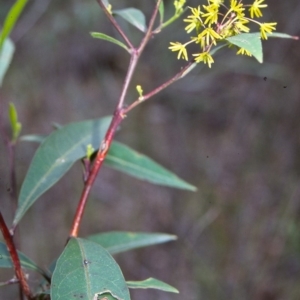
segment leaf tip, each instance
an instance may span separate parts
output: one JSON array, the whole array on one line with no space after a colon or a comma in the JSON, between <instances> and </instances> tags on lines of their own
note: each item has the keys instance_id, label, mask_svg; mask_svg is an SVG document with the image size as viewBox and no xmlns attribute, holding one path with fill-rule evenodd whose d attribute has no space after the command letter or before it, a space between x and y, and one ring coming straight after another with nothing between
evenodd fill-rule
<instances>
[{"instance_id":1,"label":"leaf tip","mask_svg":"<svg viewBox=\"0 0 300 300\"><path fill-rule=\"evenodd\" d=\"M199 189L195 186L188 183L186 185L186 189L192 192L197 192L198 190Z\"/></svg>"}]
</instances>

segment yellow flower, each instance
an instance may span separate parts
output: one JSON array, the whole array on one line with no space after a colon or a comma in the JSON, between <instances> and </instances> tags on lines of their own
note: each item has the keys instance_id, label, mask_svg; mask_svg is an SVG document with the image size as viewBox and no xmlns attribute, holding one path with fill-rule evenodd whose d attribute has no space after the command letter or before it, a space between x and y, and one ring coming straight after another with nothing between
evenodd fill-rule
<instances>
[{"instance_id":1,"label":"yellow flower","mask_svg":"<svg viewBox=\"0 0 300 300\"><path fill-rule=\"evenodd\" d=\"M212 3L212 5L219 7L224 1L225 0L210 0L208 1Z\"/></svg>"},{"instance_id":2,"label":"yellow flower","mask_svg":"<svg viewBox=\"0 0 300 300\"><path fill-rule=\"evenodd\" d=\"M206 21L205 19L204 24L208 24L210 25L218 22L218 17L219 7L212 4L207 6L203 5L203 7L207 12L208 13L203 13L202 17L206 18Z\"/></svg>"},{"instance_id":3,"label":"yellow flower","mask_svg":"<svg viewBox=\"0 0 300 300\"><path fill-rule=\"evenodd\" d=\"M206 28L197 36L197 41L200 42L200 43L203 49L205 46L209 46L211 43L216 44L216 39L220 39L222 38L215 30L210 27Z\"/></svg>"},{"instance_id":4,"label":"yellow flower","mask_svg":"<svg viewBox=\"0 0 300 300\"><path fill-rule=\"evenodd\" d=\"M235 22L234 25L234 30L236 33L245 32L249 32L250 30L251 29L243 24L245 24L249 23L249 21L244 19L243 20Z\"/></svg>"},{"instance_id":5,"label":"yellow flower","mask_svg":"<svg viewBox=\"0 0 300 300\"><path fill-rule=\"evenodd\" d=\"M237 0L231 0L230 6L230 10L234 12L235 12L236 15L242 17L244 16L243 11L246 9L242 6L244 5L240 2L238 4Z\"/></svg>"},{"instance_id":6,"label":"yellow flower","mask_svg":"<svg viewBox=\"0 0 300 300\"><path fill-rule=\"evenodd\" d=\"M271 32L277 28L274 27L278 24L275 22L271 23L262 23L260 24L260 28L261 38L266 40L268 39L267 34L268 33L273 33Z\"/></svg>"},{"instance_id":7,"label":"yellow flower","mask_svg":"<svg viewBox=\"0 0 300 300\"><path fill-rule=\"evenodd\" d=\"M237 52L236 54L239 55L239 54L242 55L246 55L251 57L252 56L251 52L250 52L247 50L243 48L240 48Z\"/></svg>"},{"instance_id":8,"label":"yellow flower","mask_svg":"<svg viewBox=\"0 0 300 300\"><path fill-rule=\"evenodd\" d=\"M209 52L213 45L223 41L228 38L243 33L247 33L251 31L249 25L251 21L259 26L261 39L267 39L276 28L277 23L261 23L256 19L262 16L262 9L266 8L265 0L251 0L252 5L244 4L242 0L207 0L205 5L200 5L197 7L188 7L191 11L190 15L184 20L185 24L185 30L188 34L191 32L197 32L189 37L189 41L184 44L178 42L170 44L169 49L174 52L178 51L177 59L183 59L188 60L187 46L190 44L197 44L201 53L191 53L197 63L202 62L206 64L210 67L214 62L213 58ZM253 56L247 49L238 47L237 54ZM173 0L174 4L178 9L185 4L186 0ZM249 14L244 11L249 9ZM229 46L237 48L233 44Z\"/></svg>"},{"instance_id":9,"label":"yellow flower","mask_svg":"<svg viewBox=\"0 0 300 300\"><path fill-rule=\"evenodd\" d=\"M194 57L195 55L195 62L198 63L202 61L206 64L208 64L209 68L211 68L211 64L215 62L214 61L211 55L207 52L201 52L203 53L193 54Z\"/></svg>"},{"instance_id":10,"label":"yellow flower","mask_svg":"<svg viewBox=\"0 0 300 300\"><path fill-rule=\"evenodd\" d=\"M169 49L174 52L177 51L178 51L177 59L184 58L182 59L188 60L188 56L187 51L185 47L186 46L178 42L175 43L171 42L171 47L170 45Z\"/></svg>"},{"instance_id":11,"label":"yellow flower","mask_svg":"<svg viewBox=\"0 0 300 300\"><path fill-rule=\"evenodd\" d=\"M249 9L251 18L253 19L255 15L255 17L260 17L262 16L262 12L261 12L260 8L264 8L267 7L267 4L261 4L266 0L255 0L254 2Z\"/></svg>"},{"instance_id":12,"label":"yellow flower","mask_svg":"<svg viewBox=\"0 0 300 300\"><path fill-rule=\"evenodd\" d=\"M189 23L185 28L188 34L189 33L196 28L197 30L201 25L202 21L201 18L201 14L203 14L200 10L200 6L197 7L199 8L190 8L192 12L192 15L188 16L186 20L185 18L183 21Z\"/></svg>"}]
</instances>

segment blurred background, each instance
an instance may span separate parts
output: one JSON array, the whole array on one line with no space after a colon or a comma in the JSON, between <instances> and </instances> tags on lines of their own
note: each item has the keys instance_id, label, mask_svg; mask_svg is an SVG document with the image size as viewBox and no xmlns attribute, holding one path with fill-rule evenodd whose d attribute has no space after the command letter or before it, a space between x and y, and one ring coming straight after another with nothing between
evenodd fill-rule
<instances>
[{"instance_id":1,"label":"blurred background","mask_svg":"<svg viewBox=\"0 0 300 300\"><path fill-rule=\"evenodd\" d=\"M230 49L221 51L215 56L215 63L211 69L199 66L190 74L129 114L117 135L116 139L149 156L199 188L195 193L151 185L103 167L92 191L80 232L81 236L114 230L176 233L179 241L116 255L127 280L140 280L153 277L163 280L177 287L181 291L179 295L153 291L132 291L132 299L239 300L296 300L300 299L300 87L300 47L298 41L283 39L270 39L264 42L264 64L260 64L253 58L236 56ZM15 56L0 93L1 122L8 131L8 102L16 104L24 134L50 134L54 123L64 124L101 117L112 113L118 99L129 59L128 54L120 48L107 42L90 38L89 31L98 31L119 38L94 0L80 1L31 0L11 36L16 44ZM20 223L20 249L45 269L63 250L82 187L81 164L77 163L64 178L37 201ZM179 20L152 39L142 57L126 100L128 104L136 98L135 85L140 84L147 93L170 77L185 64L167 49L171 41L187 42L183 21ZM277 31L300 36L300 2L296 0L284 1L272 0L264 13L266 22L278 22ZM9 197L8 153L2 138L0 144L0 206L9 225L12 218L12 209ZM20 187L37 145L22 141L17 148L17 180ZM125 1L112 1L113 8L135 7L143 10L149 20L155 1L144 0ZM17 299L17 286L0 288L0 299ZM136 45L142 36L137 30L119 20ZM0 0L0 18L1 22L14 1ZM1 269L0 282L11 278L12 272ZM166 15L172 15L173 1L165 1ZM30 283L35 287L40 279L30 273ZM192 6L206 3L192 0L186 3Z\"/></svg>"}]
</instances>

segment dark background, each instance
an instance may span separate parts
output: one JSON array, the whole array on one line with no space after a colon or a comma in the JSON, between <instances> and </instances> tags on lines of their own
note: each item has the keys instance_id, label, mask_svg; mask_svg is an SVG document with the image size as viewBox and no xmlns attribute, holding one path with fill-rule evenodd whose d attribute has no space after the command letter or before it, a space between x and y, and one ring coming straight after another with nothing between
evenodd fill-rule
<instances>
[{"instance_id":1,"label":"dark background","mask_svg":"<svg viewBox=\"0 0 300 300\"><path fill-rule=\"evenodd\" d=\"M160 299L259 300L300 299L300 220L300 84L300 42L286 39L270 39L264 43L264 64L260 64L253 58L236 56L234 52L226 49L217 54L212 69L200 66L186 77L130 113L121 128L116 139L149 156L199 188L195 193L151 185L104 167L92 191L80 232L80 236L113 230L122 230L172 233L178 235L178 241L122 254L116 257L127 280L141 280L152 276L176 286L180 291L179 295L153 291L133 291L133 299ZM119 38L94 0L79 1L37 0L30 2L12 35L16 45L15 57L0 92L1 121L8 131L7 109L10 101L16 104L24 134L49 134L53 129L53 121L61 124L95 118L111 114L119 96L129 57L121 48L104 41L91 39L89 31L99 31ZM62 180L37 201L20 223L20 249L44 268L61 253L67 238L82 186L81 166L78 162ZM129 104L136 96L135 86L140 83L146 93L171 77L183 64L167 48L170 42L188 40L180 20L152 39L142 57L126 100ZM265 22L278 22L277 31L300 36L300 2L295 0L285 1L272 0L265 12ZM9 186L7 151L2 138L0 145L0 207L9 223L12 218L12 211L7 190ZM17 146L17 180L20 187L37 145L23 142ZM132 6L143 10L149 19L155 1L113 1L113 8ZM0 288L0 299L17 299L17 286ZM2 22L13 0L0 0L0 18ZM132 27L124 23L125 30L137 44L142 35ZM12 273L1 270L0 281L11 279ZM30 281L33 286L39 282L34 274L30 274ZM172 9L172 1L166 1L167 15ZM198 5L199 1L189 1L187 5Z\"/></svg>"}]
</instances>

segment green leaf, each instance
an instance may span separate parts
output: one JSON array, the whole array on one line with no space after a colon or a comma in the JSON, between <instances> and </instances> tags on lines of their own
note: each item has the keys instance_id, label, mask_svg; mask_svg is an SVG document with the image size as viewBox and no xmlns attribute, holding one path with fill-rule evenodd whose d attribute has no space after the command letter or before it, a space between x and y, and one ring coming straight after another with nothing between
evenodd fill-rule
<instances>
[{"instance_id":1,"label":"green leaf","mask_svg":"<svg viewBox=\"0 0 300 300\"><path fill-rule=\"evenodd\" d=\"M29 0L17 0L8 13L4 22L4 24L3 29L0 35L0 49L1 49L4 42L6 38L7 38L14 27L19 17L28 1Z\"/></svg>"},{"instance_id":2,"label":"green leaf","mask_svg":"<svg viewBox=\"0 0 300 300\"><path fill-rule=\"evenodd\" d=\"M8 38L6 39L5 40L1 51L1 48L0 51L0 88L2 85L2 83L5 75L7 71L13 57L14 51L15 51L15 47L12 41Z\"/></svg>"},{"instance_id":3,"label":"green leaf","mask_svg":"<svg viewBox=\"0 0 300 300\"><path fill-rule=\"evenodd\" d=\"M127 8L125 9L117 10L113 10L113 14L118 15L137 28L141 31L144 32L147 30L145 17L143 13L139 10L135 8Z\"/></svg>"},{"instance_id":4,"label":"green leaf","mask_svg":"<svg viewBox=\"0 0 300 300\"><path fill-rule=\"evenodd\" d=\"M34 156L21 188L18 202L18 206L13 223L13 227L18 223L25 213L33 203L65 174L77 160L85 156L86 152L86 145L91 144L94 148L98 148L111 121L111 117L106 117L98 120L92 120L69 124L55 131L45 139L36 152Z\"/></svg>"},{"instance_id":5,"label":"green leaf","mask_svg":"<svg viewBox=\"0 0 300 300\"><path fill-rule=\"evenodd\" d=\"M128 232L117 231L113 232L110 232L92 235L87 238L99 244L112 254L114 254L152 245L168 242L178 238L174 235L165 234L159 233L146 233Z\"/></svg>"},{"instance_id":6,"label":"green leaf","mask_svg":"<svg viewBox=\"0 0 300 300\"><path fill-rule=\"evenodd\" d=\"M274 32L270 33L267 34L268 37L281 38L285 38L298 40L300 38L297 36L292 36L288 34L284 33Z\"/></svg>"},{"instance_id":7,"label":"green leaf","mask_svg":"<svg viewBox=\"0 0 300 300\"><path fill-rule=\"evenodd\" d=\"M51 300L68 300L72 299L93 300L99 300L109 296L111 300L130 300L129 291L122 273L118 265L109 253L99 245L91 241L78 238L71 238L58 260L52 277L51 292Z\"/></svg>"},{"instance_id":8,"label":"green leaf","mask_svg":"<svg viewBox=\"0 0 300 300\"><path fill-rule=\"evenodd\" d=\"M149 278L143 281L128 281L126 282L128 287L134 289L149 289L149 288L161 290L166 292L179 293L179 291L175 288L170 285L163 282L159 280L153 278Z\"/></svg>"},{"instance_id":9,"label":"green leaf","mask_svg":"<svg viewBox=\"0 0 300 300\"><path fill-rule=\"evenodd\" d=\"M2 242L0 242L0 268L13 268L13 264L9 252L8 252L6 244ZM44 274L44 271L40 268L31 260L24 254L22 252L18 251L18 253L21 265L25 268L28 269L39 272L40 274Z\"/></svg>"},{"instance_id":10,"label":"green leaf","mask_svg":"<svg viewBox=\"0 0 300 300\"><path fill-rule=\"evenodd\" d=\"M21 132L22 126L20 122L18 122L18 118L17 111L14 104L13 103L9 103L9 118L12 131L12 141L16 141L19 136L20 132Z\"/></svg>"},{"instance_id":11,"label":"green leaf","mask_svg":"<svg viewBox=\"0 0 300 300\"><path fill-rule=\"evenodd\" d=\"M94 38L105 40L118 45L119 46L123 48L127 51L130 52L130 51L125 44L105 34L97 32L90 32L91 36Z\"/></svg>"},{"instance_id":12,"label":"green leaf","mask_svg":"<svg viewBox=\"0 0 300 300\"><path fill-rule=\"evenodd\" d=\"M113 142L106 158L105 163L107 166L115 169L130 175L134 177L139 179L146 180L155 184L159 184L183 189L192 190L193 192L197 188L187 183L175 175L156 163L146 156L140 154L126 146L122 144L117 142ZM47 137L40 135L25 135L19 138L21 141L38 142L44 141ZM146 165L145 167L144 162L145 161L150 164L152 169L146 169ZM94 149L97 150L99 145ZM91 145L94 147L96 145ZM158 167L158 170L155 168ZM163 175L161 172L162 169Z\"/></svg>"},{"instance_id":13,"label":"green leaf","mask_svg":"<svg viewBox=\"0 0 300 300\"><path fill-rule=\"evenodd\" d=\"M151 159L146 156L141 154L118 142L114 142L111 146L105 161L105 164L113 168L128 174L139 179L148 181L152 183L176 188L189 190L194 191L196 190L196 187L186 182L178 177L155 162Z\"/></svg>"},{"instance_id":14,"label":"green leaf","mask_svg":"<svg viewBox=\"0 0 300 300\"><path fill-rule=\"evenodd\" d=\"M24 141L33 142L42 143L47 137L48 136L40 135L36 135L32 134L34 135L24 135L20 137L20 141Z\"/></svg>"},{"instance_id":15,"label":"green leaf","mask_svg":"<svg viewBox=\"0 0 300 300\"><path fill-rule=\"evenodd\" d=\"M258 62L262 63L263 61L262 43L261 40L260 33L243 33L238 35L227 38L226 40L233 44L237 46L245 49L251 53L258 61Z\"/></svg>"},{"instance_id":16,"label":"green leaf","mask_svg":"<svg viewBox=\"0 0 300 300\"><path fill-rule=\"evenodd\" d=\"M164 17L164 4L163 0L160 2L159 8L160 22L161 23L163 23Z\"/></svg>"}]
</instances>

